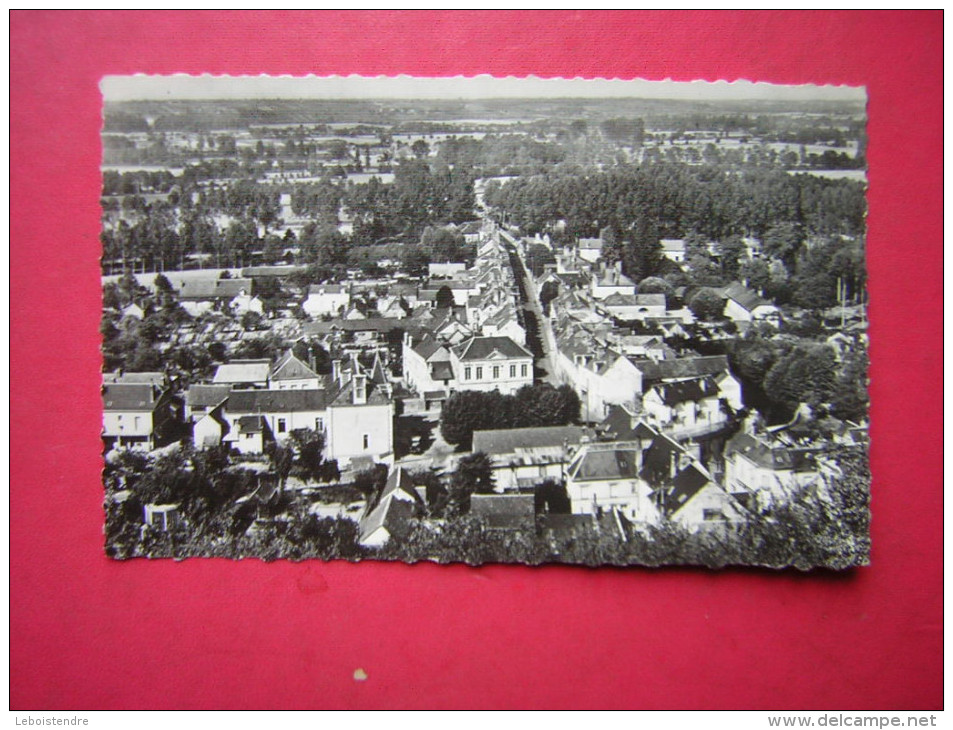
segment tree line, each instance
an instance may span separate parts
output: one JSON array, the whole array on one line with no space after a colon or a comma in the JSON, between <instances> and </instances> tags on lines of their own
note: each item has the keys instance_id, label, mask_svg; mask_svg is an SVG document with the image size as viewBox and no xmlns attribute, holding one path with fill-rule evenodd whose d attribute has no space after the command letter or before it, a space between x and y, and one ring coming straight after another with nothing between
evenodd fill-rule
<instances>
[{"instance_id":1,"label":"tree line","mask_svg":"<svg viewBox=\"0 0 953 730\"><path fill-rule=\"evenodd\" d=\"M863 232L866 208L864 185L851 180L831 180L804 174L791 175L782 170L770 168L736 169L712 164L690 165L661 162L639 166L622 164L603 171L555 168L547 174L515 179L502 184L495 180L488 183L484 199L507 222L517 226L526 234L556 230L561 220L569 237L595 236L605 225L623 233L630 230L640 214L654 221L662 237L683 237L693 232L715 241L733 235L750 235L760 239L770 227L789 222L809 234L835 234L858 235Z\"/></svg>"},{"instance_id":2,"label":"tree line","mask_svg":"<svg viewBox=\"0 0 953 730\"><path fill-rule=\"evenodd\" d=\"M440 426L442 436L449 443L468 449L472 441L473 431L567 425L579 422L581 404L578 396L569 384L557 388L547 383L523 386L512 395L504 395L496 391L485 392L468 390L455 392L447 399L442 408Z\"/></svg>"}]
</instances>

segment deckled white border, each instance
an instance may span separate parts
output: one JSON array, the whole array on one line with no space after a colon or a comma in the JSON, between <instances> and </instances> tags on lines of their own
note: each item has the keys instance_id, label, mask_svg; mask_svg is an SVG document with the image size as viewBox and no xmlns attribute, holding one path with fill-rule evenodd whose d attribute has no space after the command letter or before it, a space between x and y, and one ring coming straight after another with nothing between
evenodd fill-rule
<instances>
[{"instance_id":1,"label":"deckled white border","mask_svg":"<svg viewBox=\"0 0 953 730\"><path fill-rule=\"evenodd\" d=\"M605 78L541 78L537 76L515 77L494 77L486 74L470 77L358 76L231 76L206 74L195 76L186 74L162 75L137 74L129 76L105 76L100 85L105 101L172 99L302 99L319 98L373 99L378 98L444 99L509 98L641 98L709 100L716 101L751 99L794 101L840 101L867 102L865 87L808 84L786 85L745 80L687 81Z\"/></svg>"}]
</instances>

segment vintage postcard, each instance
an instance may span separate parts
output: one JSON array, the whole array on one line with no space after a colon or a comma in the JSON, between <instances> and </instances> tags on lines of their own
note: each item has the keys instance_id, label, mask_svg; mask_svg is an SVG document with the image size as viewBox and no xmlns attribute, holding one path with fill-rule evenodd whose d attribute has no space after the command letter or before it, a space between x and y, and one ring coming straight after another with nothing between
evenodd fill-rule
<instances>
[{"instance_id":1,"label":"vintage postcard","mask_svg":"<svg viewBox=\"0 0 953 730\"><path fill-rule=\"evenodd\" d=\"M869 562L869 503L866 278L866 94L863 88L757 84L478 77L469 79L132 76L103 78L102 274L103 432L106 554L115 559L205 557L639 565L745 565L848 568Z\"/></svg>"}]
</instances>

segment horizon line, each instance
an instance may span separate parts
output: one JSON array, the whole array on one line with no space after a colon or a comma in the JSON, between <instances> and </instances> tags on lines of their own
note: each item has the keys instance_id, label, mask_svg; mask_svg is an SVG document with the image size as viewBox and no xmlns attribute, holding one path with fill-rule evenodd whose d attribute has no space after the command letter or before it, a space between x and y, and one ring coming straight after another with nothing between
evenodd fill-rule
<instances>
[{"instance_id":1,"label":"horizon line","mask_svg":"<svg viewBox=\"0 0 953 730\"><path fill-rule=\"evenodd\" d=\"M267 99L272 100L424 100L617 99L646 99L696 101L768 101L866 103L867 97L865 86L823 84L782 84L744 79L707 81L700 79L691 81L603 78L494 77L489 75L440 77L396 76L289 76L248 75L236 76L203 74L199 76L185 74L159 75L136 74L129 76L110 75L102 78L100 88L105 102L178 100L207 101Z\"/></svg>"}]
</instances>

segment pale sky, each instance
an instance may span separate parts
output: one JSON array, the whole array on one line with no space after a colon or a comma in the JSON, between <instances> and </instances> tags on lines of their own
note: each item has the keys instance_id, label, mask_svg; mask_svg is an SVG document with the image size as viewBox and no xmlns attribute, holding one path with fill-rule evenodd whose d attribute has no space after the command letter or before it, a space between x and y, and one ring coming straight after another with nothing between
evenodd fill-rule
<instances>
[{"instance_id":1,"label":"pale sky","mask_svg":"<svg viewBox=\"0 0 953 730\"><path fill-rule=\"evenodd\" d=\"M448 78L334 76L330 77L252 76L190 76L186 75L154 76L140 74L133 76L105 76L100 83L106 101L172 99L245 99L251 98L320 99L370 99L393 98L416 99L545 98L622 98L626 97L671 99L718 100L754 99L795 101L810 100L865 102L866 94L864 87L804 85L780 85L749 81L685 82L607 79L555 79L478 76L470 78L460 76Z\"/></svg>"}]
</instances>

